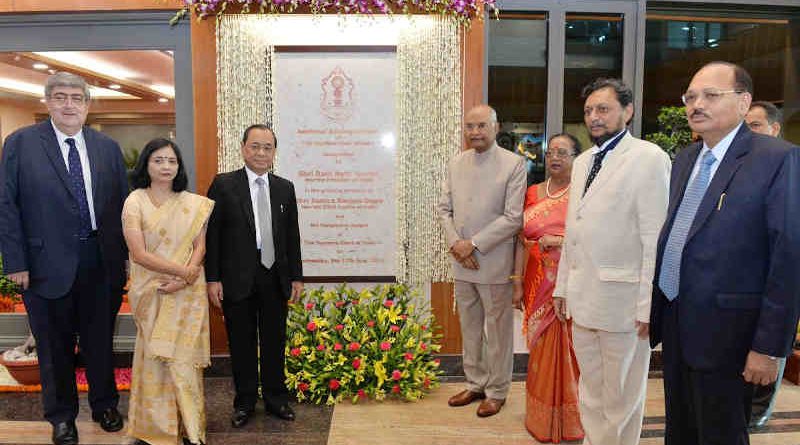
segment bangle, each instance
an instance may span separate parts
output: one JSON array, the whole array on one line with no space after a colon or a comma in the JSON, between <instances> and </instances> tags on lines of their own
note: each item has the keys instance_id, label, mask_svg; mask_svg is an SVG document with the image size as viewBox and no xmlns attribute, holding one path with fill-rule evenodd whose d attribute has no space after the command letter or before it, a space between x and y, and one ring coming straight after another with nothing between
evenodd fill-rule
<instances>
[{"instance_id":1,"label":"bangle","mask_svg":"<svg viewBox=\"0 0 800 445\"><path fill-rule=\"evenodd\" d=\"M511 280L521 280L522 278L522 276L520 275L510 275L509 278Z\"/></svg>"}]
</instances>

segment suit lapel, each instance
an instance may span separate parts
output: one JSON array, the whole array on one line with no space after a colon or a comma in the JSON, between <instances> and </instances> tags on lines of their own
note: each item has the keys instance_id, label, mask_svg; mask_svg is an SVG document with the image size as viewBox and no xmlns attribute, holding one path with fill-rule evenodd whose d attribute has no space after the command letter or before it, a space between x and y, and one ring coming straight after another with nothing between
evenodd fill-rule
<instances>
[{"instance_id":1,"label":"suit lapel","mask_svg":"<svg viewBox=\"0 0 800 445\"><path fill-rule=\"evenodd\" d=\"M101 215L103 209L102 188L100 185L98 177L99 173L99 167L102 163L100 158L101 154L94 133L86 127L83 130L83 135L89 161L92 188L93 206L94 204L95 215Z\"/></svg>"},{"instance_id":2,"label":"suit lapel","mask_svg":"<svg viewBox=\"0 0 800 445\"><path fill-rule=\"evenodd\" d=\"M252 201L247 174L244 168L241 168L237 174L235 185L235 193L240 199L241 208L244 213L249 226L254 235L256 232L254 218Z\"/></svg>"},{"instance_id":3,"label":"suit lapel","mask_svg":"<svg viewBox=\"0 0 800 445\"><path fill-rule=\"evenodd\" d=\"M278 216L283 212L283 206L278 196L279 192L273 173L269 173L268 176L271 212L271 221L273 237L275 233L278 233L279 225L279 220Z\"/></svg>"},{"instance_id":4,"label":"suit lapel","mask_svg":"<svg viewBox=\"0 0 800 445\"><path fill-rule=\"evenodd\" d=\"M628 162L629 158L626 154L631 148L632 138L628 132L620 141L616 147L607 154L597 175L581 201L581 206L587 202L605 186L609 180L618 174L623 170L623 166ZM588 171L584 176L584 182L578 185L582 188L585 186ZM588 159L592 160L593 156L589 156Z\"/></svg>"},{"instance_id":5,"label":"suit lapel","mask_svg":"<svg viewBox=\"0 0 800 445\"><path fill-rule=\"evenodd\" d=\"M58 176L61 180L64 186L72 197L77 200L75 193L70 184L70 181L59 143L56 138L54 130L52 129L50 121L46 121L41 124L40 133L43 149L51 162Z\"/></svg>"},{"instance_id":6,"label":"suit lapel","mask_svg":"<svg viewBox=\"0 0 800 445\"><path fill-rule=\"evenodd\" d=\"M739 131L735 137L714 176L702 200L694 219L687 238L687 244L693 236L703 225L717 205L722 194L726 189L736 172L741 166L750 150L751 146L750 141L752 136L746 125L742 125Z\"/></svg>"}]
</instances>

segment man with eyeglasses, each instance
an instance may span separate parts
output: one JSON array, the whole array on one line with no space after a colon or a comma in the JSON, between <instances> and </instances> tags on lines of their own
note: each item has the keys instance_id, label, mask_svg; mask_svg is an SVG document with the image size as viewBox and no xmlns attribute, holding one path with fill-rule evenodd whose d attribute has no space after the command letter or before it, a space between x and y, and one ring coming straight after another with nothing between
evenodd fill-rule
<instances>
[{"instance_id":1,"label":"man with eyeglasses","mask_svg":"<svg viewBox=\"0 0 800 445\"><path fill-rule=\"evenodd\" d=\"M633 137L626 128L633 115L633 91L619 79L598 78L584 88L584 122L594 143L593 147L577 157L573 164L566 228L553 298L556 315L560 320L571 318L574 350L580 370L579 389L579 410L587 445L638 445L643 420L650 351L647 340L651 291L657 236L666 214L670 163L668 155L655 144Z\"/></svg>"},{"instance_id":2,"label":"man with eyeglasses","mask_svg":"<svg viewBox=\"0 0 800 445\"><path fill-rule=\"evenodd\" d=\"M84 125L88 114L90 94L88 84L80 76L59 71L48 78L45 87L45 103L51 119L16 131L5 140L0 167L0 243L5 271L22 291L31 329L36 341L42 388L44 416L53 425L52 440L55 445L77 444L79 436L74 422L79 410L75 376L75 342L78 335L81 354L86 362L92 418L107 432L122 430L123 420L117 409L118 397L113 370L113 330L126 278L125 265L127 254L121 227L121 210L128 191L128 181L120 147L110 138Z\"/></svg>"},{"instance_id":3,"label":"man with eyeglasses","mask_svg":"<svg viewBox=\"0 0 800 445\"><path fill-rule=\"evenodd\" d=\"M488 417L497 414L504 404L510 387L513 364L513 333L512 280L520 280L520 276L513 276L515 237L522 227L522 216L526 186L526 173L524 158L499 147L496 142L498 126L496 111L487 105L478 105L464 115L464 137L468 148L457 155L450 161L448 171L442 185L442 193L437 209L439 221L444 231L452 259L455 298L458 304L463 348L463 366L466 379L465 389L450 398L448 404L454 407L466 406L477 400L482 400L476 412L478 417Z\"/></svg>"},{"instance_id":4,"label":"man with eyeglasses","mask_svg":"<svg viewBox=\"0 0 800 445\"><path fill-rule=\"evenodd\" d=\"M725 62L712 62L698 70L683 97L690 128L703 139L679 152L672 169L669 212L659 239L651 319L651 346L662 343L666 413L666 445L749 444L748 427L754 384L766 385L776 380L779 358L787 356L793 342L799 311L800 215L800 150L785 141L751 132L744 121L751 104L754 86L748 73L739 66Z\"/></svg>"}]
</instances>

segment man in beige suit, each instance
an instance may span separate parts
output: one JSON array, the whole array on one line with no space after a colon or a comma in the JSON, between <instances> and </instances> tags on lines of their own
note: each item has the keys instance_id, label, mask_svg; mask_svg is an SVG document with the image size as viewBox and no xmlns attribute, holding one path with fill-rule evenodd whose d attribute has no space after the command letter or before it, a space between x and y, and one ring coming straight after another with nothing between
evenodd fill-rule
<instances>
[{"instance_id":1,"label":"man in beige suit","mask_svg":"<svg viewBox=\"0 0 800 445\"><path fill-rule=\"evenodd\" d=\"M455 284L455 296L459 310L463 345L463 365L468 388L449 399L449 406L465 406L479 399L484 399L476 412L479 417L489 417L500 411L509 389L512 372L513 350L513 319L511 274L513 270L515 237L521 228L526 181L526 172L523 158L501 148L495 143L498 127L496 112L489 106L481 105L472 109L465 115L464 126L465 138L469 149L458 154L451 160L437 211L452 255Z\"/></svg>"},{"instance_id":2,"label":"man in beige suit","mask_svg":"<svg viewBox=\"0 0 800 445\"><path fill-rule=\"evenodd\" d=\"M617 79L598 79L584 89L584 120L595 146L581 154L574 161L565 236L554 295L554 305L558 318L573 318L573 343L580 370L579 407L587 445L638 445L641 430L650 353L648 342L648 328L657 239L667 211L670 159L658 146L634 137L625 129L633 114L633 96L630 88Z\"/></svg>"}]
</instances>

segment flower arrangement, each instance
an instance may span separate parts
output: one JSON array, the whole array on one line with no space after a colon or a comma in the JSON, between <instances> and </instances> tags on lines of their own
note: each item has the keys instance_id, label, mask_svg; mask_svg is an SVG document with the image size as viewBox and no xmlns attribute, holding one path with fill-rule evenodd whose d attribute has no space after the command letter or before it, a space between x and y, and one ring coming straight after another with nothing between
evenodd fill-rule
<instances>
[{"instance_id":1,"label":"flower arrangement","mask_svg":"<svg viewBox=\"0 0 800 445\"><path fill-rule=\"evenodd\" d=\"M313 14L347 14L370 15L391 15L398 12L408 14L415 12L441 15L454 18L463 24L468 24L470 19L480 16L481 4L489 11L497 13L496 0L182 0L183 8L173 17L170 23L175 24L189 12L194 11L200 19L214 15L219 16L223 14L229 6L240 6L242 13L257 12L261 13L280 14L292 13L300 10L304 12L308 11Z\"/></svg>"},{"instance_id":2,"label":"flower arrangement","mask_svg":"<svg viewBox=\"0 0 800 445\"><path fill-rule=\"evenodd\" d=\"M3 268L2 257L0 257L0 312L14 312L15 308L15 304L21 303L21 299L19 294L17 285L8 278L3 272Z\"/></svg>"},{"instance_id":3,"label":"flower arrangement","mask_svg":"<svg viewBox=\"0 0 800 445\"><path fill-rule=\"evenodd\" d=\"M432 334L433 318L428 311L415 305L416 294L402 284L378 286L360 291L344 285L332 290L317 289L307 292L299 303L290 305L287 323L286 363L287 387L296 394L298 400L321 404L333 404L349 397L353 403L370 398L381 400L390 397L412 400L422 399L427 391L439 386L439 361L432 356L441 348L436 342L439 336Z\"/></svg>"}]
</instances>

